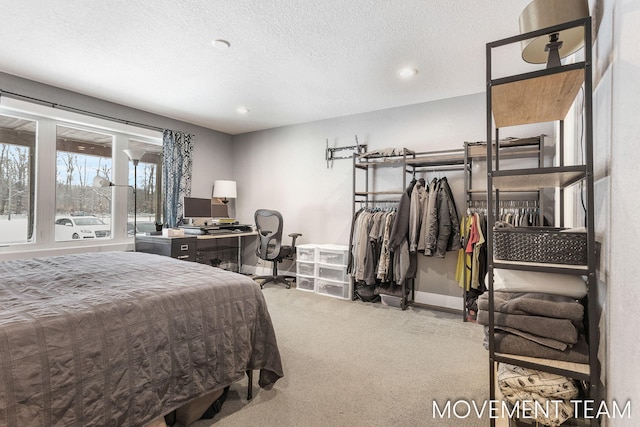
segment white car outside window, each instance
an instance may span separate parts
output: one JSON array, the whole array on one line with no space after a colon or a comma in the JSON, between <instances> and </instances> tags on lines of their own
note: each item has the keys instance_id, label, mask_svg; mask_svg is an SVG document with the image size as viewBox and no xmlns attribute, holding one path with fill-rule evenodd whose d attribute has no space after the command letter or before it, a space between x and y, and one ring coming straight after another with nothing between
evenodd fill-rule
<instances>
[{"instance_id":1,"label":"white car outside window","mask_svg":"<svg viewBox=\"0 0 640 427\"><path fill-rule=\"evenodd\" d=\"M81 239L110 238L110 227L101 220L93 216L70 216L58 218L55 222L55 235L56 241L60 241Z\"/></svg>"}]
</instances>

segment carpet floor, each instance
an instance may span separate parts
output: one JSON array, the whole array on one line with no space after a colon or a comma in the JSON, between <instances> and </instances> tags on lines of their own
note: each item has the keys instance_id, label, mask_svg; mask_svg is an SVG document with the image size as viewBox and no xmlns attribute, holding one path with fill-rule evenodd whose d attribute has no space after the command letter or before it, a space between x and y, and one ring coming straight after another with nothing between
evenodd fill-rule
<instances>
[{"instance_id":1,"label":"carpet floor","mask_svg":"<svg viewBox=\"0 0 640 427\"><path fill-rule=\"evenodd\" d=\"M275 328L285 375L271 390L258 389L256 372L254 375L254 398L246 401L247 379L232 385L221 412L212 419L195 422L194 427L225 426L301 426L443 426L482 427L490 425L487 417L480 418L473 412L466 416L466 405L461 405L456 413L443 417L439 416L448 400L452 404L459 400L480 405L489 397L488 352L482 347L483 329L479 324L462 322L460 315L409 306L405 311L380 304L346 301L298 290L269 285L263 290Z\"/></svg>"}]
</instances>

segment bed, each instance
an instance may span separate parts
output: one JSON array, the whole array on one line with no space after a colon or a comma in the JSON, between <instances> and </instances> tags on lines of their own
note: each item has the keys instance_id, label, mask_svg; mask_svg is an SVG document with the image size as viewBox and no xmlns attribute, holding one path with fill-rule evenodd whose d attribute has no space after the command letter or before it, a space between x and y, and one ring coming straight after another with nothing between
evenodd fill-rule
<instances>
[{"instance_id":1,"label":"bed","mask_svg":"<svg viewBox=\"0 0 640 427\"><path fill-rule=\"evenodd\" d=\"M269 389L283 374L277 341L265 300L258 285L248 277L209 266L146 253L124 252L108 252L35 258L0 262L0 426L143 426L201 396L241 380L247 371L259 370L259 386Z\"/></svg>"}]
</instances>

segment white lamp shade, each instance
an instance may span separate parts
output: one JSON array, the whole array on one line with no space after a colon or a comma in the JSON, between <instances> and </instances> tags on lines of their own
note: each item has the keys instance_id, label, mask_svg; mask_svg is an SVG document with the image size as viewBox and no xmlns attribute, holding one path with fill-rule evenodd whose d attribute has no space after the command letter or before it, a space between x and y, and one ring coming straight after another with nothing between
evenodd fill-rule
<instances>
[{"instance_id":1,"label":"white lamp shade","mask_svg":"<svg viewBox=\"0 0 640 427\"><path fill-rule=\"evenodd\" d=\"M561 24L579 19L589 17L589 11L588 0L534 0L523 10L520 16L520 30L521 34ZM537 64L546 63L548 58L548 53L544 48L549 42L549 35L521 41L522 57L526 62ZM584 44L584 28L580 26L559 32L559 40L563 43L558 53L561 59L579 50Z\"/></svg>"},{"instance_id":2,"label":"white lamp shade","mask_svg":"<svg viewBox=\"0 0 640 427\"><path fill-rule=\"evenodd\" d=\"M144 156L145 152L144 150L138 149L126 149L124 150L123 150L127 155L131 161L139 161Z\"/></svg>"},{"instance_id":3,"label":"white lamp shade","mask_svg":"<svg viewBox=\"0 0 640 427\"><path fill-rule=\"evenodd\" d=\"M98 175L96 175L93 180L93 186L96 187L100 188L104 187L108 187L112 186L112 183L107 179Z\"/></svg>"},{"instance_id":4,"label":"white lamp shade","mask_svg":"<svg viewBox=\"0 0 640 427\"><path fill-rule=\"evenodd\" d=\"M228 180L217 180L214 182L213 195L214 198L237 198L236 182Z\"/></svg>"}]
</instances>

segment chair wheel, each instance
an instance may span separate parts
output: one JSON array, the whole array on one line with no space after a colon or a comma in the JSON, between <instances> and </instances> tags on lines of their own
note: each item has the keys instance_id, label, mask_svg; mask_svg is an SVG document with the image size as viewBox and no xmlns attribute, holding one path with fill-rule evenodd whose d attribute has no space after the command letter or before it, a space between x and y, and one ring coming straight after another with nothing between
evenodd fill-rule
<instances>
[{"instance_id":1,"label":"chair wheel","mask_svg":"<svg viewBox=\"0 0 640 427\"><path fill-rule=\"evenodd\" d=\"M290 289L291 285L289 283L287 286L286 284L286 289Z\"/></svg>"}]
</instances>

